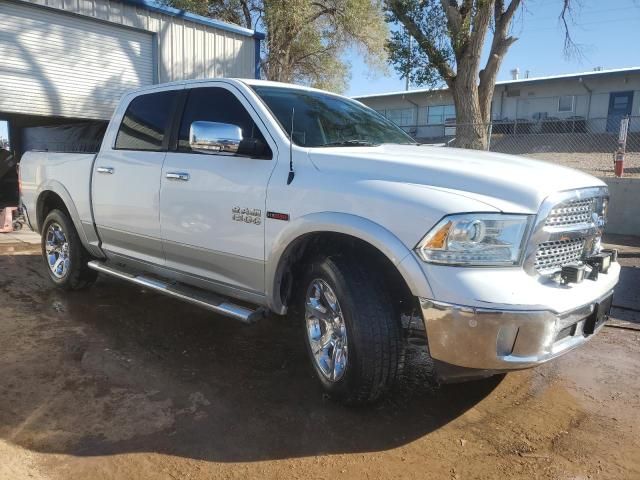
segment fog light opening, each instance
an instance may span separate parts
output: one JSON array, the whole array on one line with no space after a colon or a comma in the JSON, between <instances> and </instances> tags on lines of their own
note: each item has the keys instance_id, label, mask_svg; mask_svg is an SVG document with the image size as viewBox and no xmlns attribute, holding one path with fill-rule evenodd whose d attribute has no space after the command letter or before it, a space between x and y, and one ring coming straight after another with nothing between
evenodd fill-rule
<instances>
[{"instance_id":1,"label":"fog light opening","mask_svg":"<svg viewBox=\"0 0 640 480\"><path fill-rule=\"evenodd\" d=\"M515 326L503 326L499 331L497 337L497 356L507 356L512 354L514 350L517 339L519 328Z\"/></svg>"}]
</instances>

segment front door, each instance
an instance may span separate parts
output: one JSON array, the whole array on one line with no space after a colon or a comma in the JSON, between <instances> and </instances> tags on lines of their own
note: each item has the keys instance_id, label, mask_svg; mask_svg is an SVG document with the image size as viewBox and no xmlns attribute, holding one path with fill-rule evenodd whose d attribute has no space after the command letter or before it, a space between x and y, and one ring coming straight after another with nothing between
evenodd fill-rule
<instances>
[{"instance_id":1,"label":"front door","mask_svg":"<svg viewBox=\"0 0 640 480\"><path fill-rule=\"evenodd\" d=\"M168 140L165 134L168 130L172 111L179 92L174 89L137 96L131 101L121 121L114 144L102 149L95 161L91 187L94 216L103 249L108 252L162 265L164 260L160 235L159 206L160 177Z\"/></svg>"},{"instance_id":2,"label":"front door","mask_svg":"<svg viewBox=\"0 0 640 480\"><path fill-rule=\"evenodd\" d=\"M607 131L616 133L619 132L621 120L625 117L630 115L632 111L633 95L633 91L626 92L614 92L610 93L610 97L607 122Z\"/></svg>"},{"instance_id":3,"label":"front door","mask_svg":"<svg viewBox=\"0 0 640 480\"><path fill-rule=\"evenodd\" d=\"M177 151L167 153L161 177L160 217L166 266L216 284L221 288L260 294L264 293L264 226L267 183L276 162L275 145L268 135L264 135L257 125L262 123L250 104L233 87L218 82L216 86L195 87L189 90L179 128ZM232 124L240 127L244 138L255 138L267 142L271 151L267 158L254 158L226 153L199 153L192 151L189 145L190 124L197 121L205 121Z\"/></svg>"}]
</instances>

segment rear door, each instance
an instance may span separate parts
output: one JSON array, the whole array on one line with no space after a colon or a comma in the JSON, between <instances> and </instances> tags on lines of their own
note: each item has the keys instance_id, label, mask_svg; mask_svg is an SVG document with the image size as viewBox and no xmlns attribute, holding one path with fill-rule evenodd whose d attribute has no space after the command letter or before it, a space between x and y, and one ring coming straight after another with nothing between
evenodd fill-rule
<instances>
[{"instance_id":1,"label":"rear door","mask_svg":"<svg viewBox=\"0 0 640 480\"><path fill-rule=\"evenodd\" d=\"M93 212L103 249L108 252L162 265L164 261L160 231L159 211L160 205L160 177L168 143L168 134L173 113L180 91L173 88L169 90L156 91L139 95L132 99L120 120L117 132L110 132L106 138L103 147L94 164L92 190ZM113 122L119 122L116 114Z\"/></svg>"},{"instance_id":2,"label":"rear door","mask_svg":"<svg viewBox=\"0 0 640 480\"><path fill-rule=\"evenodd\" d=\"M217 284L223 291L227 288L252 293L264 293L264 225L267 184L276 162L275 144L251 105L235 87L221 82L215 82L189 89L178 131L177 151L167 153L161 177L160 216L167 266ZM219 122L239 126L245 139L254 138L266 142L270 150L265 159L226 153L199 153L192 151L189 145L190 124L197 121Z\"/></svg>"}]
</instances>

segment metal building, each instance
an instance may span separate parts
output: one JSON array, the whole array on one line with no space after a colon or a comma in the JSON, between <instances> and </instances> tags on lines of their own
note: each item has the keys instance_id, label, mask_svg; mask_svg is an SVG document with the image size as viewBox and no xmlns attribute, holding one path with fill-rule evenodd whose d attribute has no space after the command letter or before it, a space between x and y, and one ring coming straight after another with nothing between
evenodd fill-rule
<instances>
[{"instance_id":1,"label":"metal building","mask_svg":"<svg viewBox=\"0 0 640 480\"><path fill-rule=\"evenodd\" d=\"M253 77L257 74L257 58L262 34L236 26L150 3L145 0L0 0L0 113L95 119L109 119L117 101L124 91L138 86L175 80L218 76Z\"/></svg>"},{"instance_id":2,"label":"metal building","mask_svg":"<svg viewBox=\"0 0 640 480\"><path fill-rule=\"evenodd\" d=\"M217 77L234 77L251 78L259 76L260 41L265 37L262 33L161 5L147 0L0 0L0 149L11 150L15 163L26 149L34 147L31 139L41 137L44 129L63 125L49 137L49 141L57 141L55 135L67 135L63 142L71 138L63 130L68 126L78 137L86 128L98 131L110 117L124 91L144 85L187 79ZM5 160L0 162L0 204L7 193L13 202L16 196L17 177L11 163Z\"/></svg>"}]
</instances>

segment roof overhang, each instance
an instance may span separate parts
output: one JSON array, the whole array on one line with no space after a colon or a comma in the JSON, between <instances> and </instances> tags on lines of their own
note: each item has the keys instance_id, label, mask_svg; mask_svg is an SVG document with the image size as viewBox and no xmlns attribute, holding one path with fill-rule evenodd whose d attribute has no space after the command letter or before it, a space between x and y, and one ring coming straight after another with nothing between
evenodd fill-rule
<instances>
[{"instance_id":1,"label":"roof overhang","mask_svg":"<svg viewBox=\"0 0 640 480\"><path fill-rule=\"evenodd\" d=\"M261 32L249 29L236 25L217 20L192 13L172 7L163 5L149 0L120 0L121 2L141 8L174 17L182 18L187 21L234 33L240 35L254 38L261 40L265 38L265 34Z\"/></svg>"},{"instance_id":2,"label":"roof overhang","mask_svg":"<svg viewBox=\"0 0 640 480\"><path fill-rule=\"evenodd\" d=\"M505 80L496 82L495 86L503 86L531 84L562 80L570 80L572 79L581 81L584 78L595 78L619 75L634 74L640 75L640 67L630 67L624 68L594 71L532 78L525 78L514 80ZM360 99L395 97L424 94L445 93L449 89L427 88L411 90L353 96L352 98L359 100Z\"/></svg>"}]
</instances>

